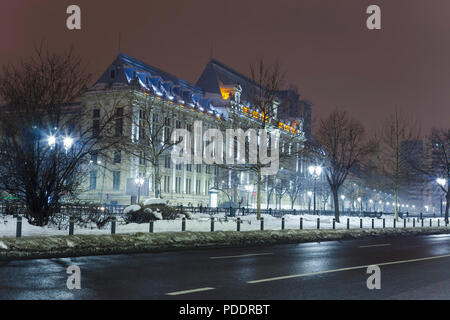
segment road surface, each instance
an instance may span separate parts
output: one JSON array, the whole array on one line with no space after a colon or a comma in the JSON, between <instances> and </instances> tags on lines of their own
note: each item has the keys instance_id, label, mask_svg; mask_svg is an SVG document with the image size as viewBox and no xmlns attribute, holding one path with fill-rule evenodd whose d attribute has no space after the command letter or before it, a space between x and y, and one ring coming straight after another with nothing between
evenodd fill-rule
<instances>
[{"instance_id":1,"label":"road surface","mask_svg":"<svg viewBox=\"0 0 450 320\"><path fill-rule=\"evenodd\" d=\"M380 238L258 247L208 249L160 253L99 256L0 262L0 299L194 299L296 299L450 299L450 235L431 235L388 238ZM381 289L368 290L367 285L367 265L379 265L381 272ZM67 267L75 264L81 268L81 289L67 290Z\"/></svg>"}]
</instances>

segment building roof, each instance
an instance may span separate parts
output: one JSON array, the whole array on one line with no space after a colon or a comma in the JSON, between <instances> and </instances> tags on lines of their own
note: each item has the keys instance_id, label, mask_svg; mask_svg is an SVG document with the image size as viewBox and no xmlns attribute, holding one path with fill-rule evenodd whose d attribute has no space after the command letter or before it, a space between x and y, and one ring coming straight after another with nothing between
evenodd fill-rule
<instances>
[{"instance_id":1,"label":"building roof","mask_svg":"<svg viewBox=\"0 0 450 320\"><path fill-rule=\"evenodd\" d=\"M204 96L204 92L201 88L182 79L166 72L160 69L120 52L114 61L110 65L94 85L92 89L100 89L109 86L115 87L126 86L134 84L139 86L144 90L154 93L158 96L167 98L185 104L206 109L214 110L210 100Z\"/></svg>"}]
</instances>

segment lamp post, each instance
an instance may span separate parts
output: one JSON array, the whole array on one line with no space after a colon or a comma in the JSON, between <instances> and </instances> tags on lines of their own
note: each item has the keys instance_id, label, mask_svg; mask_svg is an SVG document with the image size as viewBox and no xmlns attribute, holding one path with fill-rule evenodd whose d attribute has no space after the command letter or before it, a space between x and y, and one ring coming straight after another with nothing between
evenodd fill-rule
<instances>
[{"instance_id":1,"label":"lamp post","mask_svg":"<svg viewBox=\"0 0 450 320\"><path fill-rule=\"evenodd\" d=\"M247 211L249 207L249 202L250 194L253 190L253 186L251 185L247 185L246 184L245 189L247 192Z\"/></svg>"},{"instance_id":2,"label":"lamp post","mask_svg":"<svg viewBox=\"0 0 450 320\"><path fill-rule=\"evenodd\" d=\"M437 178L436 181L442 188L444 188L447 182L447 180L443 178ZM443 201L442 196L441 194L440 201L440 215L442 218L443 210Z\"/></svg>"},{"instance_id":3,"label":"lamp post","mask_svg":"<svg viewBox=\"0 0 450 320\"><path fill-rule=\"evenodd\" d=\"M357 200L359 202L360 206L360 216L362 216L362 201L361 197L358 197Z\"/></svg>"},{"instance_id":4,"label":"lamp post","mask_svg":"<svg viewBox=\"0 0 450 320\"><path fill-rule=\"evenodd\" d=\"M311 204L311 198L313 194L311 191L309 191L307 192L308 198L308 214L310 214Z\"/></svg>"},{"instance_id":5,"label":"lamp post","mask_svg":"<svg viewBox=\"0 0 450 320\"><path fill-rule=\"evenodd\" d=\"M138 187L138 194L137 201L139 204L140 198L141 188L144 183L144 179L141 177L139 177L135 179L135 182Z\"/></svg>"},{"instance_id":6,"label":"lamp post","mask_svg":"<svg viewBox=\"0 0 450 320\"><path fill-rule=\"evenodd\" d=\"M344 209L345 195L341 195L342 205L342 213L344 213Z\"/></svg>"},{"instance_id":7,"label":"lamp post","mask_svg":"<svg viewBox=\"0 0 450 320\"><path fill-rule=\"evenodd\" d=\"M312 175L314 183L314 198L313 202L314 214L316 214L316 181L319 177L322 172L322 167L320 166L309 166L308 169L309 173Z\"/></svg>"}]
</instances>

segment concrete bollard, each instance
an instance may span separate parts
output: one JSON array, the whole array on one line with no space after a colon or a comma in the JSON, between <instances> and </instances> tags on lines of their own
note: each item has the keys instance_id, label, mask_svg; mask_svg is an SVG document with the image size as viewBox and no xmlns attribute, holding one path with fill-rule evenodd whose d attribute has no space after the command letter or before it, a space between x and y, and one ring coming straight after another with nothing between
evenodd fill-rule
<instances>
[{"instance_id":1,"label":"concrete bollard","mask_svg":"<svg viewBox=\"0 0 450 320\"><path fill-rule=\"evenodd\" d=\"M424 225L424 220L422 217L421 222L421 226L423 229Z\"/></svg>"},{"instance_id":2,"label":"concrete bollard","mask_svg":"<svg viewBox=\"0 0 450 320\"><path fill-rule=\"evenodd\" d=\"M332 227L334 231L335 227L335 221L336 223L335 218L333 218Z\"/></svg>"},{"instance_id":3,"label":"concrete bollard","mask_svg":"<svg viewBox=\"0 0 450 320\"><path fill-rule=\"evenodd\" d=\"M363 220L364 219L360 218L360 228L363 228Z\"/></svg>"},{"instance_id":4,"label":"concrete bollard","mask_svg":"<svg viewBox=\"0 0 450 320\"><path fill-rule=\"evenodd\" d=\"M115 234L116 232L116 219L117 221L116 217L112 217L111 226L111 234Z\"/></svg>"},{"instance_id":5,"label":"concrete bollard","mask_svg":"<svg viewBox=\"0 0 450 320\"><path fill-rule=\"evenodd\" d=\"M261 217L260 222L260 230L263 231L264 229L264 219L265 218Z\"/></svg>"},{"instance_id":6,"label":"concrete bollard","mask_svg":"<svg viewBox=\"0 0 450 320\"><path fill-rule=\"evenodd\" d=\"M413 228L415 228L415 222L416 222L414 217L413 220Z\"/></svg>"},{"instance_id":7,"label":"concrete bollard","mask_svg":"<svg viewBox=\"0 0 450 320\"><path fill-rule=\"evenodd\" d=\"M383 230L385 227L385 218L383 218Z\"/></svg>"},{"instance_id":8,"label":"concrete bollard","mask_svg":"<svg viewBox=\"0 0 450 320\"><path fill-rule=\"evenodd\" d=\"M393 227L395 230L396 226L396 220L394 217L393 222Z\"/></svg>"},{"instance_id":9,"label":"concrete bollard","mask_svg":"<svg viewBox=\"0 0 450 320\"><path fill-rule=\"evenodd\" d=\"M17 218L16 231L16 238L20 238L22 235L22 217L18 216Z\"/></svg>"},{"instance_id":10,"label":"concrete bollard","mask_svg":"<svg viewBox=\"0 0 450 320\"><path fill-rule=\"evenodd\" d=\"M372 219L372 229L374 229L374 219Z\"/></svg>"},{"instance_id":11,"label":"concrete bollard","mask_svg":"<svg viewBox=\"0 0 450 320\"><path fill-rule=\"evenodd\" d=\"M320 218L317 218L317 229L320 229Z\"/></svg>"},{"instance_id":12,"label":"concrete bollard","mask_svg":"<svg viewBox=\"0 0 450 320\"><path fill-rule=\"evenodd\" d=\"M284 230L285 228L285 219L286 218L282 217L281 222L281 229Z\"/></svg>"},{"instance_id":13,"label":"concrete bollard","mask_svg":"<svg viewBox=\"0 0 450 320\"><path fill-rule=\"evenodd\" d=\"M210 231L213 232L214 232L214 217L211 217L211 226Z\"/></svg>"},{"instance_id":14,"label":"concrete bollard","mask_svg":"<svg viewBox=\"0 0 450 320\"><path fill-rule=\"evenodd\" d=\"M304 229L303 228L303 219L301 216L300 221L300 230Z\"/></svg>"},{"instance_id":15,"label":"concrete bollard","mask_svg":"<svg viewBox=\"0 0 450 320\"><path fill-rule=\"evenodd\" d=\"M403 219L404 224L404 228L406 228L406 221L407 223L406 219Z\"/></svg>"},{"instance_id":16,"label":"concrete bollard","mask_svg":"<svg viewBox=\"0 0 450 320\"><path fill-rule=\"evenodd\" d=\"M70 217L69 222L69 235L74 235L74 217Z\"/></svg>"},{"instance_id":17,"label":"concrete bollard","mask_svg":"<svg viewBox=\"0 0 450 320\"><path fill-rule=\"evenodd\" d=\"M347 218L347 229L350 229L350 218Z\"/></svg>"},{"instance_id":18,"label":"concrete bollard","mask_svg":"<svg viewBox=\"0 0 450 320\"><path fill-rule=\"evenodd\" d=\"M182 227L181 231L183 232L186 231L186 219L184 216L182 219Z\"/></svg>"},{"instance_id":19,"label":"concrete bollard","mask_svg":"<svg viewBox=\"0 0 450 320\"><path fill-rule=\"evenodd\" d=\"M432 219L430 217L430 227L432 227Z\"/></svg>"},{"instance_id":20,"label":"concrete bollard","mask_svg":"<svg viewBox=\"0 0 450 320\"><path fill-rule=\"evenodd\" d=\"M438 227L440 227L440 219L437 220L438 224Z\"/></svg>"},{"instance_id":21,"label":"concrete bollard","mask_svg":"<svg viewBox=\"0 0 450 320\"><path fill-rule=\"evenodd\" d=\"M149 223L149 232L152 233L154 232L154 222L152 219Z\"/></svg>"},{"instance_id":22,"label":"concrete bollard","mask_svg":"<svg viewBox=\"0 0 450 320\"><path fill-rule=\"evenodd\" d=\"M240 228L241 220L239 216L237 219L237 231L240 231Z\"/></svg>"}]
</instances>

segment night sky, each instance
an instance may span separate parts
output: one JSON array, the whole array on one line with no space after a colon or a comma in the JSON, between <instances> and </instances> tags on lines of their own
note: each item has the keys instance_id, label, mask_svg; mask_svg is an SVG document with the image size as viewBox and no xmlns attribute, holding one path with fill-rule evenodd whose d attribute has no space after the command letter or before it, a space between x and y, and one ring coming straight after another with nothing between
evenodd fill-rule
<instances>
[{"instance_id":1,"label":"night sky","mask_svg":"<svg viewBox=\"0 0 450 320\"><path fill-rule=\"evenodd\" d=\"M121 33L121 51L187 80L195 83L211 55L238 71L248 74L249 66L258 56L270 63L278 60L286 74L286 81L298 87L300 93L314 104L313 116L322 116L337 107L346 109L373 131L393 108L397 107L420 121L424 134L433 126L448 127L450 118L450 0L389 0L289 0L268 1L264 0L217 1L213 0L154 1L134 0L121 1L3 0L0 4L0 64L15 62L20 57L30 56L34 46L45 40L51 49L60 50L73 45L86 62L96 80L117 55L119 32ZM70 32L66 27L66 7L71 4L80 5L82 13L82 30ZM369 31L366 27L366 8L372 4L380 5L382 14L382 30Z\"/></svg>"}]
</instances>

